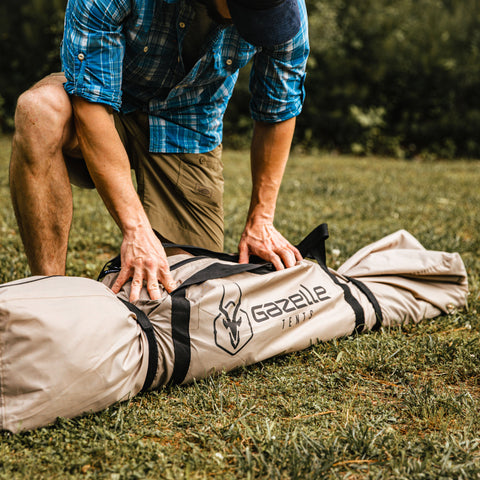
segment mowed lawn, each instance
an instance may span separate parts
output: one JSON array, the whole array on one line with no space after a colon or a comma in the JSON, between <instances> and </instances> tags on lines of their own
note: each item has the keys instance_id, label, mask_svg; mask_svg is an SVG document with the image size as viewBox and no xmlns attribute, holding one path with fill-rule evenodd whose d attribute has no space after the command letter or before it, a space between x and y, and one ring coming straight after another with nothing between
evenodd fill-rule
<instances>
[{"instance_id":1,"label":"mowed lawn","mask_svg":"<svg viewBox=\"0 0 480 480\"><path fill-rule=\"evenodd\" d=\"M405 229L417 237L426 248L460 252L468 269L471 290L467 310L430 321L315 345L309 349L183 387L172 387L146 394L98 413L71 420L59 419L55 425L20 434L0 433L0 479L55 479L212 479L480 479L480 161L403 161L385 158L367 158L293 153L283 183L276 215L276 227L295 244L319 223L328 222L330 233L327 254L328 265L336 268L359 248L396 230ZM120 235L95 192L74 189L75 209L68 260L68 275L95 277L103 264L119 251ZM9 138L0 138L0 283L29 275L11 207L8 186ZM248 206L250 181L248 152L225 151L225 191L226 251L235 251Z\"/></svg>"}]
</instances>

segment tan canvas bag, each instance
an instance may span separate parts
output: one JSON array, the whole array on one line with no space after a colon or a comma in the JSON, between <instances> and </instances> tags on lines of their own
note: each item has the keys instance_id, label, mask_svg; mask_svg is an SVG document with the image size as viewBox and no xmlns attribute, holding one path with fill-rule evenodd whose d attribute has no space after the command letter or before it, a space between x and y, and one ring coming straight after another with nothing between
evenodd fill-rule
<instances>
[{"instance_id":1,"label":"tan canvas bag","mask_svg":"<svg viewBox=\"0 0 480 480\"><path fill-rule=\"evenodd\" d=\"M111 286L118 274L118 260L108 263L102 275L102 282L70 277L38 277L0 286L0 428L15 431L32 428L53 422L57 416L72 417L88 411L97 411L115 402L134 396L143 388L158 388L169 383L186 383L213 373L251 364L273 356L306 348L315 343L405 321L417 322L464 306L468 289L465 269L459 254L427 251L408 232L400 231L364 248L352 257L336 272L325 266L324 242L328 235L326 225L321 225L298 246L303 254L316 258L318 263L305 259L292 268L276 272L270 265L260 264L238 265L234 256L194 248L168 257L172 273L179 286L170 296L165 291L159 301L150 300L145 288L135 306L128 304L130 283L126 284L117 297L104 285Z\"/></svg>"},{"instance_id":2,"label":"tan canvas bag","mask_svg":"<svg viewBox=\"0 0 480 480\"><path fill-rule=\"evenodd\" d=\"M127 399L140 391L148 368L147 342L143 332L131 313L105 285L90 279L70 277L33 277L0 286L0 429L15 431L37 427L51 423L58 417L72 417L88 411L98 411L119 400Z\"/></svg>"}]
</instances>

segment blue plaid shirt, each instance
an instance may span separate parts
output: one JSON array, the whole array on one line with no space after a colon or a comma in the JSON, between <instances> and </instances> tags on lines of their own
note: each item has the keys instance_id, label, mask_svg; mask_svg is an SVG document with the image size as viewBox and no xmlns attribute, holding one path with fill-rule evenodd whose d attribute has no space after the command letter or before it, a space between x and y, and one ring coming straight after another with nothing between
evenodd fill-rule
<instances>
[{"instance_id":1,"label":"blue plaid shirt","mask_svg":"<svg viewBox=\"0 0 480 480\"><path fill-rule=\"evenodd\" d=\"M171 153L178 152L202 153L213 149L222 141L222 119L238 76L238 70L253 59L250 81L251 101L250 108L253 119L266 122L278 122L297 116L301 111L304 95L305 64L309 52L306 10L304 0L298 0L303 20L301 29L293 39L281 45L270 48L258 48L242 40L235 26L217 27L208 38L201 57L189 72L185 70L182 58L182 43L186 32L195 15L191 0L69 0L66 11L64 36L61 51L62 62L67 81L65 88L68 93L111 106L115 110L127 113L138 109L149 113L150 129L150 151Z\"/></svg>"}]
</instances>

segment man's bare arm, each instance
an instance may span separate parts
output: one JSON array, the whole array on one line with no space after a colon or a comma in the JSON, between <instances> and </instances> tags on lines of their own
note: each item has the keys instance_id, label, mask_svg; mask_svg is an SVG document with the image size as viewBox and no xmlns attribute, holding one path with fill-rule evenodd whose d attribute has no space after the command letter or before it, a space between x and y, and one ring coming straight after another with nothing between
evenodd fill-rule
<instances>
[{"instance_id":1,"label":"man's bare arm","mask_svg":"<svg viewBox=\"0 0 480 480\"><path fill-rule=\"evenodd\" d=\"M252 141L251 154L252 182L252 193L250 206L245 228L239 244L240 263L247 263L250 255L256 255L272 263L277 270L294 266L296 262L302 258L300 252L292 245L277 231L273 225L276 203L278 194L288 158L295 125L295 117L283 122L272 124L256 122Z\"/></svg>"},{"instance_id":2,"label":"man's bare arm","mask_svg":"<svg viewBox=\"0 0 480 480\"><path fill-rule=\"evenodd\" d=\"M160 299L159 280L169 293L176 287L171 275L163 246L154 233L132 182L129 159L114 125L113 116L105 105L89 102L75 95L72 100L77 135L82 152L91 176L100 195L123 235L123 240L121 248L122 269L112 289L116 294L129 278L133 277L130 298L132 302L137 300L145 280L149 294L152 299Z\"/></svg>"}]
</instances>

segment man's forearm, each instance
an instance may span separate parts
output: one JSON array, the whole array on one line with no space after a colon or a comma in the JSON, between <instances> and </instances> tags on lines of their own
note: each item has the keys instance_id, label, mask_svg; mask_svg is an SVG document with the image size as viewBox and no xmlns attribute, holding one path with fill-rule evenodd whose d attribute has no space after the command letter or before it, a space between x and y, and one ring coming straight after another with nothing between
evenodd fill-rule
<instances>
[{"instance_id":1,"label":"man's forearm","mask_svg":"<svg viewBox=\"0 0 480 480\"><path fill-rule=\"evenodd\" d=\"M295 126L295 117L281 123L271 124L256 122L254 130L251 149L252 193L248 220L260 220L273 222L274 213L278 194L288 158Z\"/></svg>"},{"instance_id":2,"label":"man's forearm","mask_svg":"<svg viewBox=\"0 0 480 480\"><path fill-rule=\"evenodd\" d=\"M81 149L88 168L97 189L112 216L124 234L128 231L145 222L147 218L134 187L131 177L129 160L127 154L114 125L113 115L108 112L107 107L100 104L91 103L78 97L73 97L72 102L74 109L76 131Z\"/></svg>"},{"instance_id":3,"label":"man's forearm","mask_svg":"<svg viewBox=\"0 0 480 480\"><path fill-rule=\"evenodd\" d=\"M159 280L170 293L175 287L175 283L172 279L163 246L153 231L147 216L134 187L131 177L129 159L114 125L113 117L104 106L88 102L75 96L72 100L74 111L76 132L82 152L95 185L110 213L122 231L123 239L121 250L122 269L111 289L117 294L125 282L132 278L132 287L130 293L130 301L135 302L139 297L142 286L145 282L151 299L160 299Z\"/></svg>"},{"instance_id":4,"label":"man's forearm","mask_svg":"<svg viewBox=\"0 0 480 480\"><path fill-rule=\"evenodd\" d=\"M276 124L256 123L252 143L251 157L252 179L252 193L250 206L245 228L239 243L239 263L248 263L250 255L256 255L272 263L277 270L294 266L297 261L301 260L301 253L283 237L273 226L276 202L289 154L295 123L295 118Z\"/></svg>"}]
</instances>

